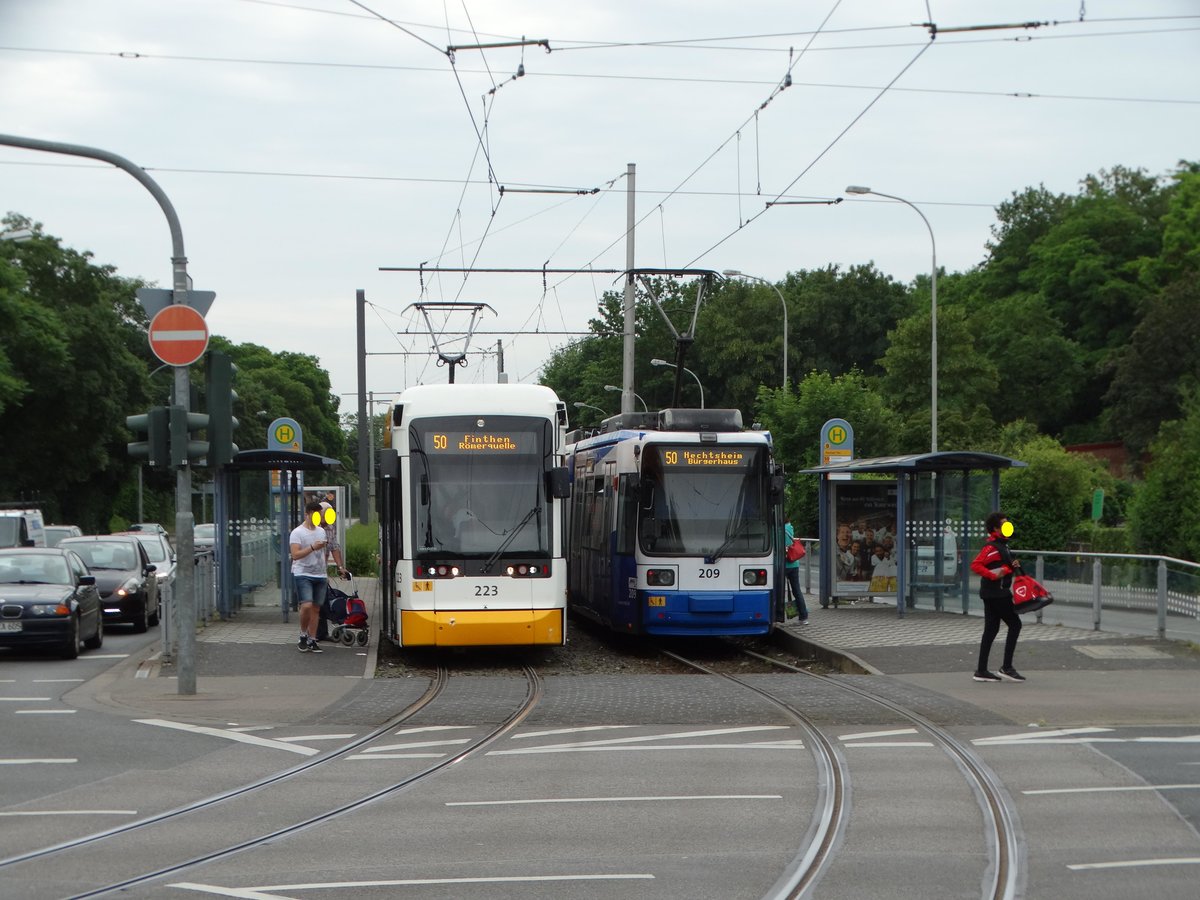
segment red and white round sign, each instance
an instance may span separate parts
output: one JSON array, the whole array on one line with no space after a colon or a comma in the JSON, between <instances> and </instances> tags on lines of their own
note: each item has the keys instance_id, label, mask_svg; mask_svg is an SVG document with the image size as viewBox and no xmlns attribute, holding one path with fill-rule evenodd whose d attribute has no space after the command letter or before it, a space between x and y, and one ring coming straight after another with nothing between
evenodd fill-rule
<instances>
[{"instance_id":1,"label":"red and white round sign","mask_svg":"<svg viewBox=\"0 0 1200 900\"><path fill-rule=\"evenodd\" d=\"M160 361L173 366L187 366L197 362L203 355L209 342L209 334L205 318L196 310L183 304L172 304L159 311L151 321L149 331L149 346Z\"/></svg>"}]
</instances>

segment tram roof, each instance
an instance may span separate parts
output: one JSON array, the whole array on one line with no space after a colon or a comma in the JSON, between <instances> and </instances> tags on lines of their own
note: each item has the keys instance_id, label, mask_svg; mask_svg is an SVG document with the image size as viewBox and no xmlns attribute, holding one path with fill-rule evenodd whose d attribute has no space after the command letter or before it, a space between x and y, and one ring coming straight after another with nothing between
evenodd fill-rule
<instances>
[{"instance_id":1,"label":"tram roof","mask_svg":"<svg viewBox=\"0 0 1200 900\"><path fill-rule=\"evenodd\" d=\"M839 461L801 470L801 474L932 472L982 470L993 470L1028 466L1027 463L998 454L970 451L941 451L926 453Z\"/></svg>"}]
</instances>

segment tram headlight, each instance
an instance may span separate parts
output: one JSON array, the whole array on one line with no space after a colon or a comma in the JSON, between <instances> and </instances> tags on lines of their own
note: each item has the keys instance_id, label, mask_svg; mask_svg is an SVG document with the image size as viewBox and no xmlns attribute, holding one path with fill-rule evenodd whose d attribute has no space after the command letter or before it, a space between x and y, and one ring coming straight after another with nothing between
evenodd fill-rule
<instances>
[{"instance_id":1,"label":"tram headlight","mask_svg":"<svg viewBox=\"0 0 1200 900\"><path fill-rule=\"evenodd\" d=\"M743 586L759 586L767 584L767 570L764 568L748 568L743 570L742 577Z\"/></svg>"},{"instance_id":2,"label":"tram headlight","mask_svg":"<svg viewBox=\"0 0 1200 900\"><path fill-rule=\"evenodd\" d=\"M671 586L675 584L675 574L673 569L647 569L646 574L646 579L648 586L657 587Z\"/></svg>"}]
</instances>

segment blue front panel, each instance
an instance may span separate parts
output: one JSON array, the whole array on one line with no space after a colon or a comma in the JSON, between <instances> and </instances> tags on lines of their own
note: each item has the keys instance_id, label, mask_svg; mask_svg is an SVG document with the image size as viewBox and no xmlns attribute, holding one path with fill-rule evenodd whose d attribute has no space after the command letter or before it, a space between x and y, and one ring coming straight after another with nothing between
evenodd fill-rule
<instances>
[{"instance_id":1,"label":"blue front panel","mask_svg":"<svg viewBox=\"0 0 1200 900\"><path fill-rule=\"evenodd\" d=\"M725 592L650 590L636 590L641 614L642 632L657 635L752 635L769 633L771 626L771 591L765 589Z\"/></svg>"}]
</instances>

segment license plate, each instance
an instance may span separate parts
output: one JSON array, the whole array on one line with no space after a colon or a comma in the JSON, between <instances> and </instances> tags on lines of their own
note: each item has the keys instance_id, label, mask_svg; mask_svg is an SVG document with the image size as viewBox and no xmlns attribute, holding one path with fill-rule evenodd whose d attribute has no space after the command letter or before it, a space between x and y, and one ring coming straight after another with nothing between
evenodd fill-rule
<instances>
[{"instance_id":1,"label":"license plate","mask_svg":"<svg viewBox=\"0 0 1200 900\"><path fill-rule=\"evenodd\" d=\"M0 622L0 632L7 632L11 633L16 632L21 632L23 629L23 624L18 621L6 621L4 622Z\"/></svg>"}]
</instances>

